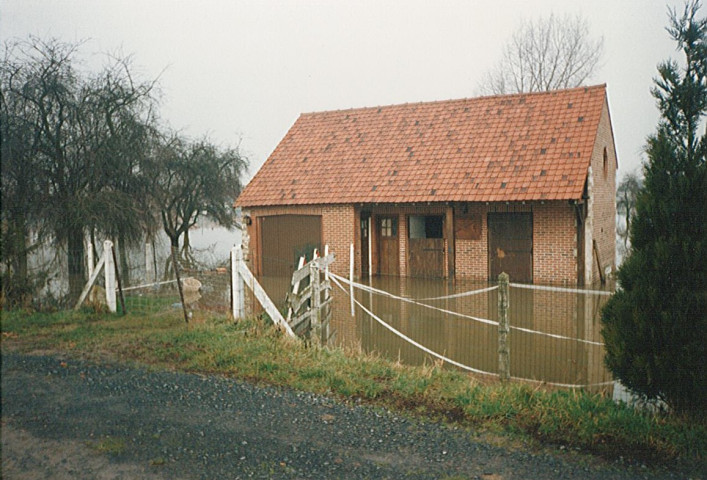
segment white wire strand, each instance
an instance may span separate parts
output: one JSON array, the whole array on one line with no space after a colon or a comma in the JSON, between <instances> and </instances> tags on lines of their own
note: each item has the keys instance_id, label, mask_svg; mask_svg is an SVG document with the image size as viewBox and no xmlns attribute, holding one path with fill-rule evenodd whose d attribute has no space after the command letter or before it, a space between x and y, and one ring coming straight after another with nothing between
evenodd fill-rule
<instances>
[{"instance_id":1,"label":"white wire strand","mask_svg":"<svg viewBox=\"0 0 707 480\"><path fill-rule=\"evenodd\" d=\"M488 372L473 368L455 361L433 351L408 337L381 319L368 309L364 305L354 298L354 303L375 320L382 326L409 343L429 354L446 362L468 371L479 374L499 377L497 373ZM347 293L345 288L341 284L338 279L338 276L332 274L332 279L337 286L345 293Z\"/></svg>"},{"instance_id":2,"label":"white wire strand","mask_svg":"<svg viewBox=\"0 0 707 480\"><path fill-rule=\"evenodd\" d=\"M459 363L428 348L412 339L382 320L360 302L354 298L353 300L361 309L382 326L390 331L402 339L423 351L441 360L464 370L483 375L499 377L498 373L489 372L481 370ZM544 381L519 377L510 377L511 379L524 382L535 383L564 388L586 388L598 386L606 386L614 383L613 381L590 384L572 384ZM333 282L346 294L350 293L340 284L339 280L344 278L330 272Z\"/></svg>"},{"instance_id":3,"label":"white wire strand","mask_svg":"<svg viewBox=\"0 0 707 480\"><path fill-rule=\"evenodd\" d=\"M416 300L423 301L429 301L449 299L459 298L469 296L475 295L491 291L498 289L498 286L492 286L486 288L454 294L445 296L435 297L422 298Z\"/></svg>"},{"instance_id":4,"label":"white wire strand","mask_svg":"<svg viewBox=\"0 0 707 480\"><path fill-rule=\"evenodd\" d=\"M613 292L602 291L596 290L588 290L557 287L538 285L523 284L515 283L509 283L510 288L511 287L526 289L548 291L570 293L576 293L588 295L598 295L609 296L613 295Z\"/></svg>"},{"instance_id":5,"label":"white wire strand","mask_svg":"<svg viewBox=\"0 0 707 480\"><path fill-rule=\"evenodd\" d=\"M464 318L491 325L498 326L498 322L487 319L476 317L429 305L419 302L409 298L397 296L388 292L354 282L351 282L350 280L330 272L330 276L335 278L348 285L352 285L355 287L367 292L376 293L387 297L405 302L459 317Z\"/></svg>"},{"instance_id":6,"label":"white wire strand","mask_svg":"<svg viewBox=\"0 0 707 480\"><path fill-rule=\"evenodd\" d=\"M352 282L348 279L330 272L330 275L345 283L361 290L378 294L433 310L491 325L498 326L498 322L469 315L421 303L410 298L397 296L388 292L358 283ZM600 346L604 346L603 343L594 341L544 332L510 325L511 329L528 333L545 336L553 338ZM494 286L484 290L489 291L499 288L498 286Z\"/></svg>"},{"instance_id":7,"label":"white wire strand","mask_svg":"<svg viewBox=\"0 0 707 480\"><path fill-rule=\"evenodd\" d=\"M131 287L123 288L123 292L128 291L141 289L162 285L172 283L176 283L176 279L172 280L165 281L152 283L135 286Z\"/></svg>"}]
</instances>

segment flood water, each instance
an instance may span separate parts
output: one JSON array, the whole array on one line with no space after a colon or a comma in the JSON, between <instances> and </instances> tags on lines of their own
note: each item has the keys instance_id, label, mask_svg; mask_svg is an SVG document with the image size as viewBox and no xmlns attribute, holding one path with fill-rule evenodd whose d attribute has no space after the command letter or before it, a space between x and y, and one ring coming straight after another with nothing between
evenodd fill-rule
<instances>
[{"instance_id":1,"label":"flood water","mask_svg":"<svg viewBox=\"0 0 707 480\"><path fill-rule=\"evenodd\" d=\"M380 319L376 320L357 304L352 317L347 285L345 292L333 285L333 314L325 343L340 346L352 346L405 364L418 365L434 363L437 359L382 325L380 321L385 322L403 335L438 354L471 368L494 374L498 373L498 326L483 321L498 322L498 289L474 295L434 300L419 300L424 306L355 288L355 299ZM559 384L590 385L589 390L609 390L610 386L595 385L613 380L603 363L604 351L600 331L600 311L608 296L527 289L511 287L509 291L509 321L511 330L509 334L511 377ZM487 283L392 277L374 277L364 283L399 297L411 299L427 299L457 294L494 286ZM263 279L264 287L276 302L281 304L290 279L271 279Z\"/></svg>"}]
</instances>

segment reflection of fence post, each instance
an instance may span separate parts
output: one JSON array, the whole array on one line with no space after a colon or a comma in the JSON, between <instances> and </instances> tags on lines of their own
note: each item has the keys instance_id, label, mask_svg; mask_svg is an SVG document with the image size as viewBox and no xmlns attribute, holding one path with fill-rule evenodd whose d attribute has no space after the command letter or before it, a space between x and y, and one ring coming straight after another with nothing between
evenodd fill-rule
<instances>
[{"instance_id":1,"label":"reflection of fence post","mask_svg":"<svg viewBox=\"0 0 707 480\"><path fill-rule=\"evenodd\" d=\"M113 254L113 243L109 240L105 240L103 246L104 268L105 282L106 302L110 312L115 313L117 310L116 297L116 289L115 264Z\"/></svg>"},{"instance_id":2,"label":"reflection of fence post","mask_svg":"<svg viewBox=\"0 0 707 480\"><path fill-rule=\"evenodd\" d=\"M245 317L245 309L244 282L240 272L240 265L243 261L242 251L240 247L233 247L231 251L231 274L232 296L232 309L233 318L237 319Z\"/></svg>"},{"instance_id":3,"label":"reflection of fence post","mask_svg":"<svg viewBox=\"0 0 707 480\"><path fill-rule=\"evenodd\" d=\"M321 312L320 305L321 301L320 290L320 277L317 263L314 259L310 264L310 269L311 307L311 339L314 345L320 343L321 339Z\"/></svg>"},{"instance_id":4,"label":"reflection of fence post","mask_svg":"<svg viewBox=\"0 0 707 480\"><path fill-rule=\"evenodd\" d=\"M499 320L498 327L498 343L499 365L499 376L501 381L508 381L510 374L510 346L508 341L509 325L508 313L509 307L509 276L505 273L501 273L498 278L498 316Z\"/></svg>"}]
</instances>

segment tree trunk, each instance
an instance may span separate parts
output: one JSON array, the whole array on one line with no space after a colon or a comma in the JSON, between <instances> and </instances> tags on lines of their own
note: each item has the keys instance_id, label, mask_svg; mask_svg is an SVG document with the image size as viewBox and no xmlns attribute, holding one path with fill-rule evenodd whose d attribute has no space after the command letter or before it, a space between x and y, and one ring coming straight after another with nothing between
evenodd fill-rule
<instances>
[{"instance_id":1,"label":"tree trunk","mask_svg":"<svg viewBox=\"0 0 707 480\"><path fill-rule=\"evenodd\" d=\"M67 240L67 254L69 278L69 301L73 303L77 300L81 293L86 282L84 262L84 238L82 229L78 229L69 233Z\"/></svg>"}]
</instances>

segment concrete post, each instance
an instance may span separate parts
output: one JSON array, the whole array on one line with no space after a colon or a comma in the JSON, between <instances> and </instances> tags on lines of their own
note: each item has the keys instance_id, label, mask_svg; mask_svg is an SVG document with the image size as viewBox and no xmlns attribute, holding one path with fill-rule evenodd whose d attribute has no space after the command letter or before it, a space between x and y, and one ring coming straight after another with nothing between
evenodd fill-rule
<instances>
[{"instance_id":1,"label":"concrete post","mask_svg":"<svg viewBox=\"0 0 707 480\"><path fill-rule=\"evenodd\" d=\"M243 255L240 247L237 246L232 248L231 253L231 275L232 297L232 312L234 320L245 317L245 307L244 282L240 272L241 265L243 261Z\"/></svg>"},{"instance_id":2,"label":"concrete post","mask_svg":"<svg viewBox=\"0 0 707 480\"><path fill-rule=\"evenodd\" d=\"M103 246L104 268L105 282L106 302L110 312L117 313L116 292L116 287L115 264L113 254L113 243L109 240L105 240Z\"/></svg>"}]
</instances>

